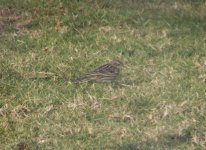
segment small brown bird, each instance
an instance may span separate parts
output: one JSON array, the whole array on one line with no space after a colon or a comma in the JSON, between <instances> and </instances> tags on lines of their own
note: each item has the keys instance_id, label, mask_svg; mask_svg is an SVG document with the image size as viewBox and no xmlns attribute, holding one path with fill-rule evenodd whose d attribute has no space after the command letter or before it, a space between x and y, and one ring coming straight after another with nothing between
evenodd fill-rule
<instances>
[{"instance_id":1,"label":"small brown bird","mask_svg":"<svg viewBox=\"0 0 206 150\"><path fill-rule=\"evenodd\" d=\"M103 65L92 71L84 76L79 78L79 79L76 80L76 83L81 82L87 81L100 82L111 82L117 78L119 76L121 67L123 63L119 60L115 60Z\"/></svg>"}]
</instances>

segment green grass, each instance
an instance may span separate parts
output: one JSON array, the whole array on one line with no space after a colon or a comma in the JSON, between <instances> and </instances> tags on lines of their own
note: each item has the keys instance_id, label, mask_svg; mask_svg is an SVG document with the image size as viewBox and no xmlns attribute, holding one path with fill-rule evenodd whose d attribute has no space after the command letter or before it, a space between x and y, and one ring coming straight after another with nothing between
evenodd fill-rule
<instances>
[{"instance_id":1,"label":"green grass","mask_svg":"<svg viewBox=\"0 0 206 150\"><path fill-rule=\"evenodd\" d=\"M40 1L20 0L16 1L8 0L1 0L0 9L0 109L0 149L107 149L206 149L206 143L206 87L206 5L204 1L199 0L195 2L183 0L129 1L124 0L116 1L111 0L99 1L56 0ZM108 84L92 83L73 84L75 79L98 66L116 58L121 55L124 63L119 82Z\"/></svg>"}]
</instances>

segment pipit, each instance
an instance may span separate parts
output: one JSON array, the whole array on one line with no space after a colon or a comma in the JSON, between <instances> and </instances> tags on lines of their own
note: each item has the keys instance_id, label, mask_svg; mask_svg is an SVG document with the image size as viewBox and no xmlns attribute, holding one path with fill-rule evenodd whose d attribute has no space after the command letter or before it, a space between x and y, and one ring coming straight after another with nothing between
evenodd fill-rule
<instances>
[{"instance_id":1,"label":"pipit","mask_svg":"<svg viewBox=\"0 0 206 150\"><path fill-rule=\"evenodd\" d=\"M115 60L103 65L99 67L87 74L82 77L78 78L75 82L77 83L86 81L101 82L111 82L117 78L119 76L121 67L123 63L119 60Z\"/></svg>"}]
</instances>

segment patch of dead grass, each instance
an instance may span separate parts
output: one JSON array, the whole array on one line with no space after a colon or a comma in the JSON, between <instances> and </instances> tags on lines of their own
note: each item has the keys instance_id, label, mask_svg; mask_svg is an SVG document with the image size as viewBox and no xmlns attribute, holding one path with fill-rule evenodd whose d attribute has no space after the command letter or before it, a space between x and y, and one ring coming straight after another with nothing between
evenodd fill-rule
<instances>
[{"instance_id":1,"label":"patch of dead grass","mask_svg":"<svg viewBox=\"0 0 206 150\"><path fill-rule=\"evenodd\" d=\"M1 21L0 28L0 33L2 33L6 30L6 26L11 26L11 25L17 30L22 33L24 32L28 32L28 31L27 27L32 24L33 20L32 14L28 12L22 12L18 10L14 9L4 8L0 8L0 23Z\"/></svg>"}]
</instances>

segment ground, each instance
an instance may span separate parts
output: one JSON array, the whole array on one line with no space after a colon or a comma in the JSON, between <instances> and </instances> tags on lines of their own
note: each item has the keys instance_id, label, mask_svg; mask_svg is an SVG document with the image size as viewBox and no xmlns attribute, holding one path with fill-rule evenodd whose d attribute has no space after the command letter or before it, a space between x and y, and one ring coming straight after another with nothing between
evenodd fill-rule
<instances>
[{"instance_id":1,"label":"ground","mask_svg":"<svg viewBox=\"0 0 206 150\"><path fill-rule=\"evenodd\" d=\"M52 0L42 1L20 0L16 1L8 0L1 0L0 9L0 143L0 149L58 149L62 150L73 149L153 149L206 149L206 48L206 3L202 0L193 1L189 0L153 0L149 1L137 0L107 0L103 1L79 0L68 1L64 0ZM86 83L76 84L72 81L98 66L117 58L121 57L124 64L120 78L112 83Z\"/></svg>"}]
</instances>

